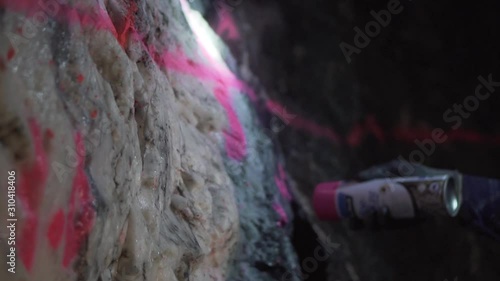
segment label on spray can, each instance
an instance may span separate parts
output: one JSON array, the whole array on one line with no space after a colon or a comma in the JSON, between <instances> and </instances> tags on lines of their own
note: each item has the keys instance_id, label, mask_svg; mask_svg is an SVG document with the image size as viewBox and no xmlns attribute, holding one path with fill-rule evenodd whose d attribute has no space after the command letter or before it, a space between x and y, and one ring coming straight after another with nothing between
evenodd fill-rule
<instances>
[{"instance_id":1,"label":"label on spray can","mask_svg":"<svg viewBox=\"0 0 500 281\"><path fill-rule=\"evenodd\" d=\"M374 213L384 209L388 210L393 218L411 218L415 217L415 208L410 193L403 185L396 182L392 182L382 179L340 187L337 191L336 205L338 206L338 212L340 217L345 218L350 218L354 217L364 219L369 217Z\"/></svg>"},{"instance_id":2,"label":"label on spray can","mask_svg":"<svg viewBox=\"0 0 500 281\"><path fill-rule=\"evenodd\" d=\"M449 175L441 176L378 179L360 183L353 183L349 184L337 182L331 183L324 183L317 186L314 196L314 206L319 217L325 219L355 218L366 219L378 211L387 214L394 219L406 219L435 214L455 216L461 203L460 190L455 188Z\"/></svg>"}]
</instances>

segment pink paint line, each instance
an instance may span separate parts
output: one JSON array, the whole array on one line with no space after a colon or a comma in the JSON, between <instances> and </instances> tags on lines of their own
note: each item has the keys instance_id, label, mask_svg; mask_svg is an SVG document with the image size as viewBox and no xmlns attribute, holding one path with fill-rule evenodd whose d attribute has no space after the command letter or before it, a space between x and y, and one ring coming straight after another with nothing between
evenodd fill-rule
<instances>
[{"instance_id":1,"label":"pink paint line","mask_svg":"<svg viewBox=\"0 0 500 281\"><path fill-rule=\"evenodd\" d=\"M34 258L37 245L38 225L39 225L38 212L40 202L43 197L45 186L49 171L49 164L47 155L43 148L43 139L40 126L35 119L31 118L28 120L29 130L30 130L34 149L34 161L21 169L19 180L19 196L24 216L24 222L21 231L19 244L20 258L28 271L31 271L34 262Z\"/></svg>"},{"instance_id":2,"label":"pink paint line","mask_svg":"<svg viewBox=\"0 0 500 281\"><path fill-rule=\"evenodd\" d=\"M277 176L275 176L274 179L277 186L279 190L282 195L286 200L291 201L292 199L292 197L288 190L288 189L285 182Z\"/></svg>"},{"instance_id":3,"label":"pink paint line","mask_svg":"<svg viewBox=\"0 0 500 281\"><path fill-rule=\"evenodd\" d=\"M133 40L142 40L143 36L136 32L133 20L133 14L136 8L132 4L125 19L123 29L118 33L106 10L99 7L86 7L78 4L74 6L60 5L54 15L44 15L62 22L66 22L71 25L79 25L94 28L98 30L106 30L112 33L125 48L127 33ZM152 46L145 46L157 63L170 69L194 76L200 79L217 82L217 84L235 88L247 94L254 102L257 98L252 88L240 80L230 71L212 63L213 67L206 66L194 63L183 54L179 52L170 53L166 52L161 55L152 52ZM299 130L305 131L316 137L324 137L335 143L339 143L340 139L333 129L321 126L308 119L290 114L283 106L274 101L269 101L265 104L269 110L285 121L289 120L289 125ZM352 146L358 146L366 134L372 134L380 141L385 141L385 135L374 119L368 119L364 125L355 125L346 138L347 143ZM38 5L37 0L0 0L0 7L24 14L29 17L37 17L44 12ZM500 136L487 136L474 131L466 130L447 131L450 140L478 143L500 144ZM417 138L427 138L431 136L431 130L424 131L420 129L399 129L392 131L393 139L412 142ZM221 32L229 27L231 37L236 34L231 31L237 30L234 20L227 10L222 15L219 27ZM200 43L200 47L203 52L203 47Z\"/></svg>"},{"instance_id":4,"label":"pink paint line","mask_svg":"<svg viewBox=\"0 0 500 281\"><path fill-rule=\"evenodd\" d=\"M240 34L236 24L233 17L232 18L231 11L226 7L222 7L217 11L219 19L219 20L217 24L216 31L217 34L222 37L225 38L232 40L239 40L240 38Z\"/></svg>"},{"instance_id":5,"label":"pink paint line","mask_svg":"<svg viewBox=\"0 0 500 281\"><path fill-rule=\"evenodd\" d=\"M362 141L364 137L364 133L365 133L362 126L358 123L353 126L350 132L346 137L346 142L352 147L357 147Z\"/></svg>"},{"instance_id":6,"label":"pink paint line","mask_svg":"<svg viewBox=\"0 0 500 281\"><path fill-rule=\"evenodd\" d=\"M278 175L275 175L274 177L275 183L283 197L287 200L290 201L292 200L292 196L289 191L286 182L286 175L283 168L281 164L278 164Z\"/></svg>"},{"instance_id":7,"label":"pink paint line","mask_svg":"<svg viewBox=\"0 0 500 281\"><path fill-rule=\"evenodd\" d=\"M84 170L85 164L85 149L82 136L79 132L75 136L75 148L77 152L78 159L78 163L75 175L73 179L73 184L69 204L69 208L67 216L66 229L66 238L63 256L63 266L68 267L77 255L85 240L93 227L95 216L95 212L92 205L93 199L87 177Z\"/></svg>"},{"instance_id":8,"label":"pink paint line","mask_svg":"<svg viewBox=\"0 0 500 281\"><path fill-rule=\"evenodd\" d=\"M266 108L271 112L278 116L281 120L288 121L288 125L296 129L305 131L309 133L314 136L319 137L325 138L335 143L339 143L340 139L336 132L332 129L319 125L312 121L303 117L290 113L285 107L277 102L269 99L266 103ZM290 117L293 116L293 118Z\"/></svg>"},{"instance_id":9,"label":"pink paint line","mask_svg":"<svg viewBox=\"0 0 500 281\"><path fill-rule=\"evenodd\" d=\"M50 221L49 226L46 233L49 244L54 251L58 248L63 237L65 221L64 213L62 209L59 209L52 217Z\"/></svg>"},{"instance_id":10,"label":"pink paint line","mask_svg":"<svg viewBox=\"0 0 500 281\"><path fill-rule=\"evenodd\" d=\"M153 46L147 46L143 43L146 50L148 50L158 65L163 66L171 70L194 76L200 79L214 82L217 86L218 91L224 94L218 94L218 100L224 102L223 106L226 110L229 121L230 127L225 133L227 142L226 146L229 148L228 153L230 157L241 160L245 156L246 142L242 127L237 118L237 116L229 101L229 97L220 99L223 96L228 96L229 91L221 88L233 87L246 93L252 100L256 99L255 94L251 88L239 79L225 67L218 63L214 63L213 58L207 57L212 63L212 66L206 66L195 62L187 57L180 49L172 53L165 51L160 56ZM127 33L130 39L142 41L142 35L137 34L133 20L133 14L137 7L133 5L129 5L129 10L119 34L115 28L109 16L106 11L100 8L94 9L81 9L66 5L60 5L59 10L54 16L57 20L64 21L70 24L79 24L85 27L90 27L107 30L113 33L113 34L124 48L127 40ZM0 0L0 6L18 12L24 13L28 16L35 16L35 12L41 12L35 0L20 0L16 1L6 0ZM199 46L203 50L202 45Z\"/></svg>"},{"instance_id":11,"label":"pink paint line","mask_svg":"<svg viewBox=\"0 0 500 281\"><path fill-rule=\"evenodd\" d=\"M349 133L346 138L346 142L352 147L356 147L360 145L364 137L369 134L373 135L377 140L381 142L385 142L385 135L383 131L377 122L373 115L369 115L366 119L363 126L359 122L353 127Z\"/></svg>"},{"instance_id":12,"label":"pink paint line","mask_svg":"<svg viewBox=\"0 0 500 281\"><path fill-rule=\"evenodd\" d=\"M450 130L443 132L447 137L447 141L463 142L481 144L485 144L500 145L500 136L496 135L488 135L482 134L476 131L465 129L458 129L456 130ZM421 140L426 139L432 139L432 133L433 129L423 128L397 128L393 130L393 136L395 140L407 142L413 142L417 139Z\"/></svg>"},{"instance_id":13,"label":"pink paint line","mask_svg":"<svg viewBox=\"0 0 500 281\"><path fill-rule=\"evenodd\" d=\"M11 11L23 14L31 18L36 21L42 18L51 18L61 22L73 25L80 25L83 27L91 27L100 30L106 30L112 32L117 39L117 33L106 11L100 7L87 7L81 4L71 5L55 3L54 8L51 7L44 10L39 3L49 3L52 1L24 0L0 0L0 6Z\"/></svg>"},{"instance_id":14,"label":"pink paint line","mask_svg":"<svg viewBox=\"0 0 500 281\"><path fill-rule=\"evenodd\" d=\"M211 81L226 87L232 87L241 91L248 95L250 99L254 101L256 100L256 96L254 92L250 87L240 80L229 70L225 67L220 66L219 64L212 59L208 59L211 61L211 66L204 65L196 62L189 58L179 49L174 52L165 51L161 56L159 65L162 65L171 70L194 76L199 79L207 81Z\"/></svg>"},{"instance_id":15,"label":"pink paint line","mask_svg":"<svg viewBox=\"0 0 500 281\"><path fill-rule=\"evenodd\" d=\"M229 124L229 128L224 131L225 137L225 144L227 153L230 158L240 161L246 156L246 139L243 128L231 103L231 100L229 94L225 88L221 87L217 87L214 91L215 97L219 102L225 109Z\"/></svg>"},{"instance_id":16,"label":"pink paint line","mask_svg":"<svg viewBox=\"0 0 500 281\"><path fill-rule=\"evenodd\" d=\"M278 226L282 227L288 223L288 217L285 210L283 209L282 205L276 202L274 203L273 204L273 209L279 214L280 218L280 219L278 222Z\"/></svg>"},{"instance_id":17,"label":"pink paint line","mask_svg":"<svg viewBox=\"0 0 500 281\"><path fill-rule=\"evenodd\" d=\"M356 147L360 145L366 135L372 135L379 141L383 143L386 141L386 135L391 136L393 140L412 143L416 140L432 139L432 132L434 128L394 128L391 133L384 132L377 122L374 116L370 115L366 119L363 126L359 123L354 126L346 138L347 143L352 147ZM476 131L465 129L459 129L455 130L451 129L443 132L447 137L447 141L462 142L482 144L493 144L497 145L500 144L500 136L488 135L482 134Z\"/></svg>"}]
</instances>

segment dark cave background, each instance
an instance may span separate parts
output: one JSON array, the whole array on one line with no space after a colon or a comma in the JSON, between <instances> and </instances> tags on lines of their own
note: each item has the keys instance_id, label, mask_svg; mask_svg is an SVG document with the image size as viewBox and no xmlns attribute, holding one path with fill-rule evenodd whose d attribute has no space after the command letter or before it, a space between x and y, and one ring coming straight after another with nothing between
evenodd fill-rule
<instances>
[{"instance_id":1,"label":"dark cave background","mask_svg":"<svg viewBox=\"0 0 500 281\"><path fill-rule=\"evenodd\" d=\"M373 18L369 11L386 9L388 1L264 0L204 1L204 14L215 27L217 20L217 5L228 5L241 33L241 40L225 40L237 62L237 67L248 65L258 78L252 81L254 86L265 89L268 96L285 104L290 111L299 113L337 131L342 136L348 136L356 125L373 115L384 132L390 132L397 128L429 129L440 128L451 132L451 124L442 119L444 112L474 93L480 75L486 77L491 73L494 81L500 81L500 17L500 3L496 1L472 2L448 1L401 1L403 12L392 16L390 23L358 54L353 54L351 63L347 62L339 46L342 41L352 45L356 26L362 29ZM463 226L458 219L431 218L420 224L397 230L352 230L347 223L318 222L305 216L297 206L294 241L300 260L312 255L316 243L311 225L316 225L344 245L339 253L323 264L308 280L354 280L346 268L352 266L361 280L491 280L500 279L500 243ZM367 134L358 147L332 143L286 127L277 137L291 175L306 198L310 198L316 183L353 177L362 169L402 156L406 157L418 147L413 143L388 137L381 141L371 133ZM490 142L449 141L436 145L436 151L426 158L424 164L434 167L458 170L466 174L499 178L500 145ZM500 136L498 108L500 104L500 88L465 119L460 129L471 130L489 136Z\"/></svg>"}]
</instances>

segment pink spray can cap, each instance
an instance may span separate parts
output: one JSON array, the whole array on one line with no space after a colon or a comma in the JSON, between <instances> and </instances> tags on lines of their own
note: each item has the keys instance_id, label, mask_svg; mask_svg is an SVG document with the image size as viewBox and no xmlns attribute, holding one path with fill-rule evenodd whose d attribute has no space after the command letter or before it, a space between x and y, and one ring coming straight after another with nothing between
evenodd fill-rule
<instances>
[{"instance_id":1,"label":"pink spray can cap","mask_svg":"<svg viewBox=\"0 0 500 281\"><path fill-rule=\"evenodd\" d=\"M336 197L336 191L342 183L342 181L336 181L334 182L327 182L318 184L315 189L313 197L313 204L316 214L320 220L336 220L341 219L337 210Z\"/></svg>"}]
</instances>

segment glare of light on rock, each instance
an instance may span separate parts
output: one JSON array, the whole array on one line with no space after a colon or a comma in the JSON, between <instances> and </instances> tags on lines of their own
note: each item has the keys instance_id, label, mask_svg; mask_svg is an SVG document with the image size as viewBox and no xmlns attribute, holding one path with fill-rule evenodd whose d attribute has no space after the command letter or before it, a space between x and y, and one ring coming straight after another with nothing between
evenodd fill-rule
<instances>
[{"instance_id":1,"label":"glare of light on rock","mask_svg":"<svg viewBox=\"0 0 500 281\"><path fill-rule=\"evenodd\" d=\"M225 65L225 64L220 53L220 47L217 47L222 44L219 39L217 35L199 12L190 8L189 3L185 0L181 0L182 9L185 16L191 29L195 35L197 39L199 45L204 48L208 56L217 63L221 65Z\"/></svg>"}]
</instances>

